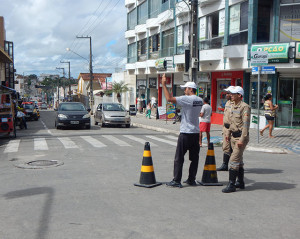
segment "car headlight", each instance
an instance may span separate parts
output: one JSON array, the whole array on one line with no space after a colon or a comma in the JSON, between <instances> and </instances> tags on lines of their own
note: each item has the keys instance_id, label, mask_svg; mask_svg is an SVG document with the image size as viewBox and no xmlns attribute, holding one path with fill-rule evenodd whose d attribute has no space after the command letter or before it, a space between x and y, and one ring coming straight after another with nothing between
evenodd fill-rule
<instances>
[{"instance_id":1,"label":"car headlight","mask_svg":"<svg viewBox=\"0 0 300 239\"><path fill-rule=\"evenodd\" d=\"M89 118L90 118L90 114L85 114L82 118L84 119Z\"/></svg>"},{"instance_id":2,"label":"car headlight","mask_svg":"<svg viewBox=\"0 0 300 239\"><path fill-rule=\"evenodd\" d=\"M62 114L58 114L58 118L63 119L67 119L68 117L66 115Z\"/></svg>"}]
</instances>

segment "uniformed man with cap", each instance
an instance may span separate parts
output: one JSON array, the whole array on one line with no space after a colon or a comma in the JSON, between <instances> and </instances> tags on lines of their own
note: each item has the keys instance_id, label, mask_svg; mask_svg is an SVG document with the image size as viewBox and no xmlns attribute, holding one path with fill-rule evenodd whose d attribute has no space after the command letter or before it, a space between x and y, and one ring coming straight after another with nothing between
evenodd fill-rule
<instances>
[{"instance_id":1,"label":"uniformed man with cap","mask_svg":"<svg viewBox=\"0 0 300 239\"><path fill-rule=\"evenodd\" d=\"M232 104L229 120L230 124L228 132L226 136L226 140L231 143L232 151L229 162L230 169L229 170L229 182L227 186L221 191L225 193L235 192L236 188L245 189L244 177L243 158L243 153L249 140L250 113L250 106L244 102L242 100L244 93L243 87L236 86L230 89ZM237 176L238 178L237 183L236 180Z\"/></svg>"},{"instance_id":2,"label":"uniformed man with cap","mask_svg":"<svg viewBox=\"0 0 300 239\"><path fill-rule=\"evenodd\" d=\"M230 142L226 141L226 138L225 138L228 133L229 128L230 124L229 118L231 110L231 106L232 104L230 90L230 89L235 86L230 86L227 88L223 90L226 92L226 97L227 101L224 108L223 125L222 131L223 137L223 142L222 146L223 152L223 161L222 165L218 168L215 170L220 171L228 171L228 165L229 159L231 155L232 151Z\"/></svg>"}]
</instances>

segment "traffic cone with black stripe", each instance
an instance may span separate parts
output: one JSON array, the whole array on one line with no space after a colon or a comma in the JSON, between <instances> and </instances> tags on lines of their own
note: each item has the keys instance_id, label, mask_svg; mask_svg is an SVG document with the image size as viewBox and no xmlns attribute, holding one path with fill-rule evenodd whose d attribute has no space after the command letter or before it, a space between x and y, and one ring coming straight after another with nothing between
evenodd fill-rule
<instances>
[{"instance_id":1,"label":"traffic cone with black stripe","mask_svg":"<svg viewBox=\"0 0 300 239\"><path fill-rule=\"evenodd\" d=\"M154 171L154 169L152 159L150 148L150 143L148 142L146 142L144 147L143 160L141 170L140 180L139 184L133 184L136 186L150 188L161 185L163 183L160 183L156 182Z\"/></svg>"},{"instance_id":2,"label":"traffic cone with black stripe","mask_svg":"<svg viewBox=\"0 0 300 239\"><path fill-rule=\"evenodd\" d=\"M198 181L201 185L206 186L222 186L223 184L218 182L216 167L215 156L214 152L214 148L213 143L210 143L208 147L208 149L205 163L201 182Z\"/></svg>"}]
</instances>

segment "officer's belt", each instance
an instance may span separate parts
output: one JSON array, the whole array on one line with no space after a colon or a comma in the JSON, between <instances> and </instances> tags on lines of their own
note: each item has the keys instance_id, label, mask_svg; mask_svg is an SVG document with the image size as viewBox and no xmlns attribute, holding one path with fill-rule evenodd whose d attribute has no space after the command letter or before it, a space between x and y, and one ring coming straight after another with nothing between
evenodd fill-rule
<instances>
[{"instance_id":1,"label":"officer's belt","mask_svg":"<svg viewBox=\"0 0 300 239\"><path fill-rule=\"evenodd\" d=\"M237 132L232 132L232 136L235 138L241 137L242 133L241 131L235 131Z\"/></svg>"},{"instance_id":2,"label":"officer's belt","mask_svg":"<svg viewBox=\"0 0 300 239\"><path fill-rule=\"evenodd\" d=\"M224 127L228 129L229 129L230 125L229 123L224 123Z\"/></svg>"}]
</instances>

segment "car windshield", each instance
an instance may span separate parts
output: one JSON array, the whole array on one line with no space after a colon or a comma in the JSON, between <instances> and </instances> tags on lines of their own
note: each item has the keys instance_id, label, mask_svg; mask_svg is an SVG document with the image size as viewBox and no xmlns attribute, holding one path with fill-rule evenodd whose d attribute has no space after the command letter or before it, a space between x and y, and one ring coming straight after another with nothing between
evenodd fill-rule
<instances>
[{"instance_id":1,"label":"car windshield","mask_svg":"<svg viewBox=\"0 0 300 239\"><path fill-rule=\"evenodd\" d=\"M86 111L85 107L83 106L85 105L79 104L61 104L59 107L59 111Z\"/></svg>"},{"instance_id":2,"label":"car windshield","mask_svg":"<svg viewBox=\"0 0 300 239\"><path fill-rule=\"evenodd\" d=\"M119 104L104 104L103 106L103 110L106 111L125 111L125 109L123 105Z\"/></svg>"},{"instance_id":3,"label":"car windshield","mask_svg":"<svg viewBox=\"0 0 300 239\"><path fill-rule=\"evenodd\" d=\"M30 104L26 104L22 106L24 107L22 108L27 109L34 109L34 106Z\"/></svg>"}]
</instances>

